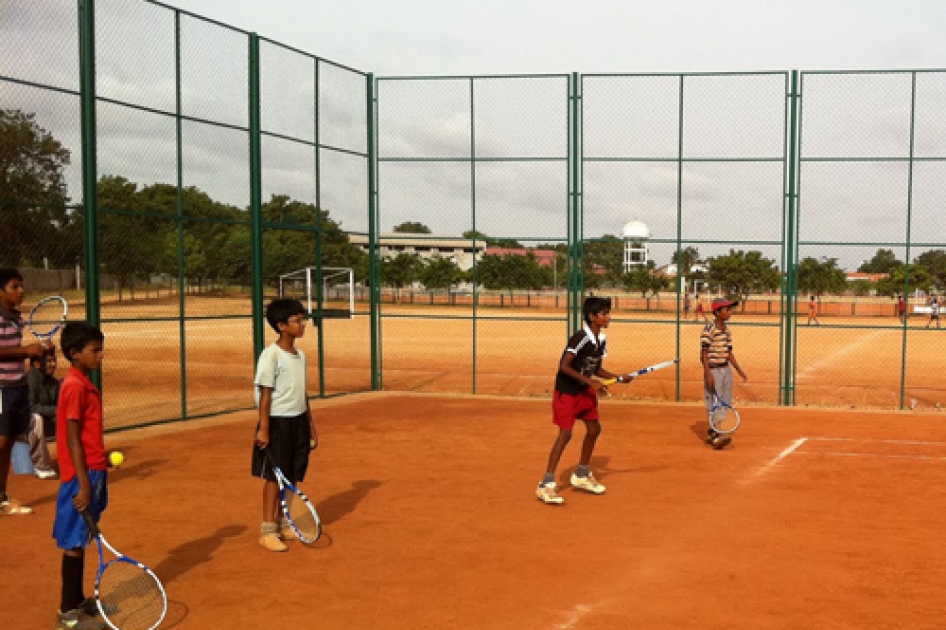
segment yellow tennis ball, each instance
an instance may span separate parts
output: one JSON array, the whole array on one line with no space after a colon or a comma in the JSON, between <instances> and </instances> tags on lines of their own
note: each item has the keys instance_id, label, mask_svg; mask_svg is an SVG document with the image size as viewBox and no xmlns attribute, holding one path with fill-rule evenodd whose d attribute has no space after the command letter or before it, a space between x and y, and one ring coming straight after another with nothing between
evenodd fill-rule
<instances>
[{"instance_id":1,"label":"yellow tennis ball","mask_svg":"<svg viewBox=\"0 0 946 630\"><path fill-rule=\"evenodd\" d=\"M110 464L114 467L118 467L122 465L125 459L123 454L119 451L112 451L108 456L108 460Z\"/></svg>"}]
</instances>

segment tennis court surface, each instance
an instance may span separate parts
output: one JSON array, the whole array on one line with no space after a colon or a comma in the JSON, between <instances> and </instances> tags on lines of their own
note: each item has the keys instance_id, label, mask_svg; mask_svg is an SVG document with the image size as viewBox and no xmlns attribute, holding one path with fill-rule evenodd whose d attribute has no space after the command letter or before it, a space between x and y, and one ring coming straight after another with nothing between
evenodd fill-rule
<instances>
[{"instance_id":1,"label":"tennis court surface","mask_svg":"<svg viewBox=\"0 0 946 630\"><path fill-rule=\"evenodd\" d=\"M548 399L376 393L313 401L322 440L303 487L321 511L324 537L310 549L291 541L289 554L270 553L257 546L261 484L248 475L255 416L252 412L106 435L107 446L125 451L127 464L111 475L111 503L101 527L118 549L149 564L165 583L170 601L165 628L502 629L516 630L621 629L941 628L946 611L942 585L946 563L946 413L877 412L746 407L732 448L717 453L701 443L704 412L699 405L602 401L603 431L592 466L607 492L599 497L566 488L584 430L578 427L557 474L566 504L558 508L539 503L533 495L555 435ZM35 516L0 519L3 587L0 591L0 628L52 628L58 603L60 556L50 535L58 483L11 476L11 492L37 510ZM95 558L88 556L86 571L89 595Z\"/></svg>"}]
</instances>

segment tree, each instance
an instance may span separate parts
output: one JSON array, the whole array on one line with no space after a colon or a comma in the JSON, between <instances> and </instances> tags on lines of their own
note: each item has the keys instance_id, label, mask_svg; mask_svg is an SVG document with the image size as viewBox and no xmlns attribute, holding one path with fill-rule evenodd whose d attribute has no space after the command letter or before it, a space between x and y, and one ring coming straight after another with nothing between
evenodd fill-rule
<instances>
[{"instance_id":1,"label":"tree","mask_svg":"<svg viewBox=\"0 0 946 630\"><path fill-rule=\"evenodd\" d=\"M391 259L387 259L382 262L382 282L394 288L397 296L401 288L409 285L417 279L422 262L416 253L402 253Z\"/></svg>"},{"instance_id":2,"label":"tree","mask_svg":"<svg viewBox=\"0 0 946 630\"><path fill-rule=\"evenodd\" d=\"M811 295L840 294L846 291L847 287L846 275L844 271L838 267L836 258L823 257L820 261L811 257L805 257L798 265L798 288L801 293Z\"/></svg>"},{"instance_id":3,"label":"tree","mask_svg":"<svg viewBox=\"0 0 946 630\"><path fill-rule=\"evenodd\" d=\"M423 224L418 222L404 222L394 227L393 231L397 233L431 234L430 228Z\"/></svg>"},{"instance_id":4,"label":"tree","mask_svg":"<svg viewBox=\"0 0 946 630\"><path fill-rule=\"evenodd\" d=\"M777 289L780 283L780 276L773 260L765 258L760 251L745 252L741 250L730 250L729 254L707 259L708 270L707 277L710 284L722 286L728 293L740 295L744 302L751 293L760 293Z\"/></svg>"},{"instance_id":5,"label":"tree","mask_svg":"<svg viewBox=\"0 0 946 630\"><path fill-rule=\"evenodd\" d=\"M624 240L612 235L604 235L601 239L585 243L582 264L585 287L591 289L599 288L605 282L616 284L622 282L623 272Z\"/></svg>"},{"instance_id":6,"label":"tree","mask_svg":"<svg viewBox=\"0 0 946 630\"><path fill-rule=\"evenodd\" d=\"M476 266L476 280L487 288L493 290L509 290L511 296L514 289L534 289L541 288L544 284L547 273L538 263L532 252L524 256L516 254L498 255L485 255Z\"/></svg>"},{"instance_id":7,"label":"tree","mask_svg":"<svg viewBox=\"0 0 946 630\"><path fill-rule=\"evenodd\" d=\"M895 267L891 272L889 276L878 281L877 286L878 294L893 296L903 293L906 289L906 281L907 275L905 266ZM919 289L928 292L931 288L933 284L932 277L926 267L919 265L911 265L909 268L909 290Z\"/></svg>"},{"instance_id":8,"label":"tree","mask_svg":"<svg viewBox=\"0 0 946 630\"><path fill-rule=\"evenodd\" d=\"M656 295L662 289L669 285L669 279L663 276L659 275L653 273L655 266L654 261L648 261L648 265L639 265L634 267L622 276L622 284L627 291L640 291L643 298L647 297L648 293Z\"/></svg>"},{"instance_id":9,"label":"tree","mask_svg":"<svg viewBox=\"0 0 946 630\"><path fill-rule=\"evenodd\" d=\"M419 279L427 289L447 289L462 278L462 272L453 260L438 256L434 256L421 266L419 273Z\"/></svg>"},{"instance_id":10,"label":"tree","mask_svg":"<svg viewBox=\"0 0 946 630\"><path fill-rule=\"evenodd\" d=\"M942 250L930 250L915 258L914 262L925 267L929 272L937 286L941 289L946 287L946 251Z\"/></svg>"},{"instance_id":11,"label":"tree","mask_svg":"<svg viewBox=\"0 0 946 630\"><path fill-rule=\"evenodd\" d=\"M896 258L896 256L892 250L880 248L875 254L871 260L863 262L858 269L859 272L872 273L889 273L898 267L902 267L904 263Z\"/></svg>"},{"instance_id":12,"label":"tree","mask_svg":"<svg viewBox=\"0 0 946 630\"><path fill-rule=\"evenodd\" d=\"M73 228L81 225L81 216L67 209L68 197L63 169L70 163L70 151L35 122L35 116L15 109L0 109L0 211L0 240L3 244L2 264L12 266L31 264L39 265L45 257L57 266L74 264L81 253L82 239L77 237Z\"/></svg>"},{"instance_id":13,"label":"tree","mask_svg":"<svg viewBox=\"0 0 946 630\"><path fill-rule=\"evenodd\" d=\"M693 266L699 261L699 253L697 248L691 246L685 248L676 250L673 254L671 260L678 268L679 274L684 277L689 277Z\"/></svg>"}]
</instances>

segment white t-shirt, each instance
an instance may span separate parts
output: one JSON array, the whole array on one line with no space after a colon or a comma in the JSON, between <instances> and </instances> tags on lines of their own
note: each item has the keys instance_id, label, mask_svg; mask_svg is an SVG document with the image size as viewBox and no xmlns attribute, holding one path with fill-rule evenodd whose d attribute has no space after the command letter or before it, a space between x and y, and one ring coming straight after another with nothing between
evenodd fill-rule
<instances>
[{"instance_id":1,"label":"white t-shirt","mask_svg":"<svg viewBox=\"0 0 946 630\"><path fill-rule=\"evenodd\" d=\"M287 352L274 343L262 351L258 362L255 380L256 389L255 396L257 408L260 402L260 387L273 388L270 415L290 417L304 413L307 409L306 386L306 356L298 347L295 354Z\"/></svg>"}]
</instances>

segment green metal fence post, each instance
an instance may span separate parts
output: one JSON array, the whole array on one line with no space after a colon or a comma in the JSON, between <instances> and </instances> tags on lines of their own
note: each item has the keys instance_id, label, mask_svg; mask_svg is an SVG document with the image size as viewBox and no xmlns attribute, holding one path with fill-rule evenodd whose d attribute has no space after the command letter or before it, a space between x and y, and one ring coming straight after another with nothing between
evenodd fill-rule
<instances>
[{"instance_id":1,"label":"green metal fence post","mask_svg":"<svg viewBox=\"0 0 946 630\"><path fill-rule=\"evenodd\" d=\"M82 169L82 178L84 217L84 253L86 273L85 293L87 322L95 326L101 326L101 316L98 237L97 148L96 86L95 69L95 0L79 0L80 93ZM93 383L101 388L101 370L92 374Z\"/></svg>"},{"instance_id":2,"label":"green metal fence post","mask_svg":"<svg viewBox=\"0 0 946 630\"><path fill-rule=\"evenodd\" d=\"M680 293L682 234L682 191L684 140L684 76L680 75L679 82L678 119L678 149L677 172L677 272L677 282L676 333L676 357L681 357L681 342L680 301ZM675 400L680 402L680 366L678 362L675 371Z\"/></svg>"},{"instance_id":3,"label":"green metal fence post","mask_svg":"<svg viewBox=\"0 0 946 630\"><path fill-rule=\"evenodd\" d=\"M261 143L260 134L261 130L260 113L260 71L259 38L257 34L249 33L249 104L250 200L252 275L252 305L254 362L264 347L263 305L262 212Z\"/></svg>"},{"instance_id":4,"label":"green metal fence post","mask_svg":"<svg viewBox=\"0 0 946 630\"><path fill-rule=\"evenodd\" d=\"M186 315L184 269L184 232L185 228L183 194L182 119L181 64L181 46L180 11L174 11L175 43L175 114L176 148L177 220L178 233L177 246L179 326L181 402L181 418L188 418L186 364Z\"/></svg>"},{"instance_id":5,"label":"green metal fence post","mask_svg":"<svg viewBox=\"0 0 946 630\"><path fill-rule=\"evenodd\" d=\"M325 398L325 362L324 331L325 319L322 312L324 307L322 260L322 229L323 231L321 196L321 150L320 143L321 139L320 128L320 63L316 58L313 62L314 98L314 151L316 210L316 240L315 255L316 277L316 331L318 356L319 396Z\"/></svg>"},{"instance_id":6,"label":"green metal fence post","mask_svg":"<svg viewBox=\"0 0 946 630\"><path fill-rule=\"evenodd\" d=\"M905 298L909 294L910 286L910 264L912 221L913 182L914 174L915 146L916 83L917 74L914 70L911 74L911 98L908 176L907 213L905 259L905 273L903 294ZM906 402L906 380L908 339L907 314L905 310L902 325L901 375L900 392L900 407L904 409Z\"/></svg>"},{"instance_id":7,"label":"green metal fence post","mask_svg":"<svg viewBox=\"0 0 946 630\"><path fill-rule=\"evenodd\" d=\"M381 281L379 249L379 203L377 181L377 135L378 127L376 86L373 73L369 73L366 78L367 118L367 152L368 212L369 300L371 349L371 389L377 391L383 388L382 361L381 293L380 288Z\"/></svg>"},{"instance_id":8,"label":"green metal fence post","mask_svg":"<svg viewBox=\"0 0 946 630\"><path fill-rule=\"evenodd\" d=\"M471 222L475 243L476 233L476 154L475 101L475 89L474 80L471 76L469 80L470 133L470 160ZM476 395L477 389L477 311L476 301L474 299L472 325L472 393Z\"/></svg>"},{"instance_id":9,"label":"green metal fence post","mask_svg":"<svg viewBox=\"0 0 946 630\"><path fill-rule=\"evenodd\" d=\"M783 379L781 383L781 392L779 403L783 405L793 405L795 398L795 310L797 302L796 289L797 268L795 263L797 248L797 193L798 145L799 141L798 126L798 107L801 96L798 87L798 71L792 71L790 99L790 117L788 147L788 171L787 210L785 250L785 280L783 287L786 307L783 314L784 341L783 354Z\"/></svg>"},{"instance_id":10,"label":"green metal fence post","mask_svg":"<svg viewBox=\"0 0 946 630\"><path fill-rule=\"evenodd\" d=\"M570 196L567 249L568 253L567 278L568 306L568 334L581 327L582 322L581 314L582 278L582 241L583 235L580 197L581 191L581 169L583 157L581 147L581 98L580 75L574 71L570 76L569 112L570 138L569 166L570 178Z\"/></svg>"}]
</instances>

